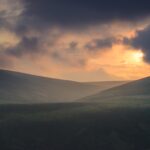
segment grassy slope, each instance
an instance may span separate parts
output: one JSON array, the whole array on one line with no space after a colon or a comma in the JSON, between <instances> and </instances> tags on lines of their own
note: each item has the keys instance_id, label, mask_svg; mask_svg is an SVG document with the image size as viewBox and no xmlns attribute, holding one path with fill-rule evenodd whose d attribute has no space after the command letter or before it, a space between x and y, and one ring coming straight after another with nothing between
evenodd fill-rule
<instances>
[{"instance_id":1,"label":"grassy slope","mask_svg":"<svg viewBox=\"0 0 150 150\"><path fill-rule=\"evenodd\" d=\"M96 93L99 91L106 89L110 87L119 85L125 83L123 82L113 82L115 83L110 82L102 83L102 86L100 82L96 85L91 83L82 83L70 81L47 78L41 77L25 74L15 72L0 70L0 103L23 103L52 102L66 102L73 101L80 98Z\"/></svg>"},{"instance_id":2,"label":"grassy slope","mask_svg":"<svg viewBox=\"0 0 150 150\"><path fill-rule=\"evenodd\" d=\"M29 105L0 105L0 149L5 150L101 150L150 150L150 116L150 105L148 104L139 105L138 103L133 105L131 104L122 105L114 104L86 104L74 103L69 104Z\"/></svg>"},{"instance_id":3,"label":"grassy slope","mask_svg":"<svg viewBox=\"0 0 150 150\"><path fill-rule=\"evenodd\" d=\"M149 100L150 98L150 77L148 77L143 79L131 82L125 84L120 86L111 88L104 91L102 91L97 94L81 99L81 101L86 101L90 102L94 101L98 102L108 100L115 100L119 101L124 100L122 101L127 100L131 101L134 100Z\"/></svg>"}]
</instances>

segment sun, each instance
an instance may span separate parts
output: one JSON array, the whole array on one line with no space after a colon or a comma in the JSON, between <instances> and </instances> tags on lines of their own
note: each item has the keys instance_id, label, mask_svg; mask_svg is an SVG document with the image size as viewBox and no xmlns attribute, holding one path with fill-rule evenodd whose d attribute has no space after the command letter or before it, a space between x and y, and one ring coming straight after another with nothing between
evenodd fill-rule
<instances>
[{"instance_id":1,"label":"sun","mask_svg":"<svg viewBox=\"0 0 150 150\"><path fill-rule=\"evenodd\" d=\"M132 64L134 65L135 63L135 65L140 64L144 63L143 62L144 54L140 49L139 51L135 50L131 51L132 50L128 51L127 51L124 58L125 58L125 64L129 64L127 65Z\"/></svg>"},{"instance_id":2,"label":"sun","mask_svg":"<svg viewBox=\"0 0 150 150\"><path fill-rule=\"evenodd\" d=\"M141 51L135 51L137 52L133 52L130 59L134 62L137 63L139 63L143 61L144 53Z\"/></svg>"}]
</instances>

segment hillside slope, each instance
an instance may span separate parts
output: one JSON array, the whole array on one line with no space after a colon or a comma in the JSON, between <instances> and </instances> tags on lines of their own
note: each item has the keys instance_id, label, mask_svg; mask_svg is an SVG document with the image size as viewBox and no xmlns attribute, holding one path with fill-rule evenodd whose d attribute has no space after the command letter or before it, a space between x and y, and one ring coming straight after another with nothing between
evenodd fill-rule
<instances>
[{"instance_id":1,"label":"hillside slope","mask_svg":"<svg viewBox=\"0 0 150 150\"><path fill-rule=\"evenodd\" d=\"M61 80L43 77L42 77L31 75L15 72L3 70L0 70L0 103L36 103L41 102L39 103L48 102L71 102L75 100L89 95L94 94L109 87L109 83L107 82L106 86L101 86L101 84L96 85L89 83L82 83L71 81ZM125 82L117 82L113 85L116 86L120 84L122 84ZM113 86L111 82L110 87L112 87Z\"/></svg>"},{"instance_id":2,"label":"hillside slope","mask_svg":"<svg viewBox=\"0 0 150 150\"><path fill-rule=\"evenodd\" d=\"M81 101L86 101L90 102L97 101L114 100L128 99L150 99L150 77L148 77L146 78L130 82L120 86L114 87L110 89L105 90L91 96L89 96L80 100Z\"/></svg>"}]
</instances>

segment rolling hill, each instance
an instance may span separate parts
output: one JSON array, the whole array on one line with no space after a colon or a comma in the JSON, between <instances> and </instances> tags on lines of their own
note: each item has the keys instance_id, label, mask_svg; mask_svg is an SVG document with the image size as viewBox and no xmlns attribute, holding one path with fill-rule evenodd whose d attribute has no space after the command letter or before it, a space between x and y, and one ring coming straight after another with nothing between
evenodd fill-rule
<instances>
[{"instance_id":1,"label":"rolling hill","mask_svg":"<svg viewBox=\"0 0 150 150\"><path fill-rule=\"evenodd\" d=\"M4 70L0 70L0 103L39 103L60 102L71 102L75 100L98 92L112 87L117 86L124 83L125 82L112 82L92 83L83 83L71 81L62 80L56 79L37 76L21 73L10 71Z\"/></svg>"},{"instance_id":2,"label":"rolling hill","mask_svg":"<svg viewBox=\"0 0 150 150\"><path fill-rule=\"evenodd\" d=\"M129 100L150 100L150 77L146 77L148 78L145 78L138 80L127 83L126 84L111 88L100 92L91 96L89 96L80 100L80 101L95 102L100 102L108 100L124 100L122 101Z\"/></svg>"}]
</instances>

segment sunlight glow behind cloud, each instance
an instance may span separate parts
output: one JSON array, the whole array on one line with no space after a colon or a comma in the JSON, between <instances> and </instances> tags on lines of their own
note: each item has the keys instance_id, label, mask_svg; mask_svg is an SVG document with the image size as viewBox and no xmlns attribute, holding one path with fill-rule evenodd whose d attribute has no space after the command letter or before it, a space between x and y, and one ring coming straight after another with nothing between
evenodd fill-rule
<instances>
[{"instance_id":1,"label":"sunlight glow behind cloud","mask_svg":"<svg viewBox=\"0 0 150 150\"><path fill-rule=\"evenodd\" d=\"M101 13L98 8L98 16L93 12L95 6L91 7L90 18L86 18L86 13L84 12L82 17L86 19L81 21L77 20L79 16L72 9L71 14L75 18L68 19L69 16L63 16L62 21L60 18L61 14L55 10L50 10L48 8L44 3L40 0L36 3L34 1L22 0L12 0L10 4L10 0L0 0L0 35L1 33L0 42L0 68L7 69L52 77L82 81L111 80L131 80L136 79L150 75L150 64L145 59L150 50L142 49L142 45L137 47L130 42L130 40L141 40L140 44L145 44L137 35L141 36L138 31L143 31L143 36L150 36L144 32L150 24L149 18L147 16L145 11L132 10L135 16L128 16L128 11L117 9L121 13L117 20L111 11L116 11L116 9L109 10L108 15L103 8ZM42 12L44 9L44 4L45 8L56 13L57 18L54 16L49 16L48 12ZM108 17L108 18L100 20L101 14L102 13ZM62 10L66 8L66 5L60 5ZM135 15L138 11L139 18ZM91 17L95 15L95 19ZM44 1L49 3L49 1L45 0ZM56 4L54 1L54 7ZM37 9L43 7L39 10ZM127 7L126 2L125 5ZM82 11L82 9L78 11ZM135 20L131 17L135 18Z\"/></svg>"}]
</instances>

